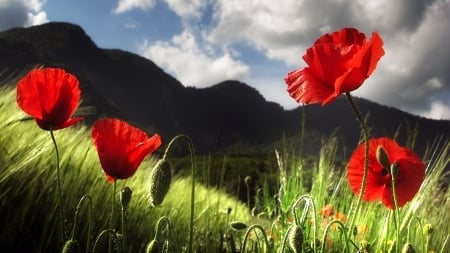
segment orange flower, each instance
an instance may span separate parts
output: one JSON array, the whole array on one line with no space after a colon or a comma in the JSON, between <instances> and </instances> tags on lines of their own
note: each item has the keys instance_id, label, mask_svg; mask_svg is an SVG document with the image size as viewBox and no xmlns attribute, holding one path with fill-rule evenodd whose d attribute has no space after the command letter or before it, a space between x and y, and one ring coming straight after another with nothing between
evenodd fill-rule
<instances>
[{"instance_id":1,"label":"orange flower","mask_svg":"<svg viewBox=\"0 0 450 253\"><path fill-rule=\"evenodd\" d=\"M112 182L117 179L125 179L131 177L135 172L142 161L145 157L156 150L161 144L161 138L157 133L150 137L143 131L130 125L123 121L116 119L103 119L95 121L91 134L98 153L101 165L109 181Z\"/></svg>"},{"instance_id":2,"label":"orange flower","mask_svg":"<svg viewBox=\"0 0 450 253\"><path fill-rule=\"evenodd\" d=\"M308 104L321 103L324 105L331 103L340 94L349 92L359 88L375 69L378 61L384 55L383 42L378 33L374 32L370 41L366 41L365 35L354 28L344 28L339 31L324 35L317 40L311 48L307 49L306 54L302 57L309 67L307 67L290 72L285 79L290 96L300 103Z\"/></svg>"},{"instance_id":3,"label":"orange flower","mask_svg":"<svg viewBox=\"0 0 450 253\"><path fill-rule=\"evenodd\" d=\"M335 215L335 219L340 221L344 223L345 223L347 219L346 215L340 212L336 212Z\"/></svg>"},{"instance_id":4,"label":"orange flower","mask_svg":"<svg viewBox=\"0 0 450 253\"><path fill-rule=\"evenodd\" d=\"M45 130L56 130L68 127L82 120L82 117L71 118L78 106L80 101L80 96L79 83L76 77L59 68L44 68L42 69L35 69L30 72L18 82L17 89L17 103L22 110L34 118L39 127Z\"/></svg>"},{"instance_id":5,"label":"orange flower","mask_svg":"<svg viewBox=\"0 0 450 253\"><path fill-rule=\"evenodd\" d=\"M321 211L323 217L330 217L333 213L333 208L331 204L328 204L322 208Z\"/></svg>"}]
</instances>

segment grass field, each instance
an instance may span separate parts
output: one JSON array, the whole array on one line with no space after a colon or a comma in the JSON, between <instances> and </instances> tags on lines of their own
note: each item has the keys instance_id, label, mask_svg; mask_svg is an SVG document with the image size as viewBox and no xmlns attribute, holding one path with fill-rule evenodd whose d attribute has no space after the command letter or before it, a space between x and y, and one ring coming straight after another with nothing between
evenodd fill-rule
<instances>
[{"instance_id":1,"label":"grass field","mask_svg":"<svg viewBox=\"0 0 450 253\"><path fill-rule=\"evenodd\" d=\"M288 246L300 240L302 252L388 252L396 238L391 212L378 202L363 203L355 221L356 229L348 233L348 217L356 198L349 188L345 174L346 165L336 156L339 145L334 137L324 140L319 156L313 159L298 157L293 150L274 151L278 164L278 172L267 177L276 178L276 183L268 183L255 186L257 193L249 206L226 193L222 188L208 187L201 183L208 180L198 177L195 194L194 237L193 249L197 252L242 252L245 243L245 252L298 252ZM27 120L24 113L15 104L15 89L4 88L0 90L0 149L0 227L0 242L1 252L59 252L63 245L60 227L56 189L55 155L49 132L41 130L33 120ZM98 234L108 227L111 208L112 185L106 180L90 137L90 131L84 125L54 132L61 157L61 173L63 204L66 213L65 234L69 235L74 225L74 215L79 200L87 194L92 200L92 232L88 239L88 201L81 204L75 237L84 252L87 242L91 247ZM426 165L426 176L419 192L412 201L399 210L400 240L396 252L409 242L417 252L450 252L450 195L448 174L450 144L448 138L430 140L430 147L423 158ZM170 222L170 233L165 233L166 252L186 252L188 248L188 236L190 216L191 178L179 176L173 179L169 192L161 205L155 208L151 207L148 200L149 174L155 163L162 155L163 148L144 161L132 178L118 181L116 196L118 200L120 190L127 185L134 192L126 217L127 252L145 252L146 245L154 238L156 222L162 217L167 217ZM211 162L196 162L196 171L210 171ZM120 229L120 222L118 218L116 228ZM117 204L118 214L121 207ZM170 140L164 140L164 146Z\"/></svg>"}]
</instances>

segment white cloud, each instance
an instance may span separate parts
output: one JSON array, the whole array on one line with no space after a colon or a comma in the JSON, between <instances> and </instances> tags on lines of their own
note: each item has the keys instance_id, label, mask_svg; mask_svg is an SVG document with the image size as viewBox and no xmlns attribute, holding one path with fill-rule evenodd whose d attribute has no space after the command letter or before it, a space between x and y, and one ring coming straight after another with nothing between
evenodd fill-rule
<instances>
[{"instance_id":1,"label":"white cloud","mask_svg":"<svg viewBox=\"0 0 450 253\"><path fill-rule=\"evenodd\" d=\"M119 14L124 13L130 11L134 9L140 9L145 11L148 10L152 9L155 5L156 4L156 0L119 0L117 7L112 11L116 14Z\"/></svg>"},{"instance_id":2,"label":"white cloud","mask_svg":"<svg viewBox=\"0 0 450 253\"><path fill-rule=\"evenodd\" d=\"M437 115L436 111L449 109L436 102L436 94L450 94L450 74L448 70L450 55L448 44L450 40L450 0L372 0L279 0L275 3L271 0L164 0L172 11L182 19L185 32L173 37L171 41L158 41L147 45L141 52L169 72L173 74L185 84L199 86L211 85L226 79L242 79L259 89L268 100L273 100L288 107L292 105L291 99L287 97L283 77L263 75L271 80L280 78L278 83L265 81L254 73L250 76L250 67L239 60L235 53L242 44L252 47L264 55L267 59L284 62L287 71L306 65L301 58L306 50L320 35L346 27L356 27L370 38L373 31L377 32L383 37L386 54L381 60L375 72L355 94L373 101L411 112L420 112L422 116ZM204 23L203 17L211 15L213 20L209 25ZM282 86L276 89L269 88L268 83ZM202 34L200 43L194 34Z\"/></svg>"},{"instance_id":3,"label":"white cloud","mask_svg":"<svg viewBox=\"0 0 450 253\"><path fill-rule=\"evenodd\" d=\"M275 4L270 0L216 0L214 6L214 23L210 28L206 36L211 44L231 47L239 43L246 43L263 53L267 58L282 61L291 69L305 66L302 57L306 49L321 35L344 27L356 27L370 37L373 31L379 32L384 41L386 54L381 60L376 71L355 94L377 102L412 112L422 112L422 116L430 110L445 110L449 108L432 102L436 94L450 93L450 73L448 69L450 62L450 51L448 45L450 38L450 0L376 0L372 1L360 0L280 0ZM288 104L283 101L277 101L283 104ZM426 115L436 115L434 112Z\"/></svg>"},{"instance_id":4,"label":"white cloud","mask_svg":"<svg viewBox=\"0 0 450 253\"><path fill-rule=\"evenodd\" d=\"M48 22L46 13L41 9L47 0L0 0L0 30L4 30L15 27L24 27L28 26L37 25Z\"/></svg>"},{"instance_id":5,"label":"white cloud","mask_svg":"<svg viewBox=\"0 0 450 253\"><path fill-rule=\"evenodd\" d=\"M419 114L423 116L428 118L439 119L450 119L450 105L445 103L441 101L432 101L429 110L422 111L418 111L417 114Z\"/></svg>"},{"instance_id":6,"label":"white cloud","mask_svg":"<svg viewBox=\"0 0 450 253\"><path fill-rule=\"evenodd\" d=\"M432 111L450 109L432 100L440 94L450 94L450 73L448 69L450 62L450 51L448 47L448 41L450 41L450 5L450 1L437 1L426 9L422 19L415 28L408 31L400 32L396 35L389 36L389 30L385 33L381 32L385 39L385 49L386 53L370 81L363 85L357 94L384 104L390 105L407 111L420 112L422 116L439 115L435 113L428 113L428 107ZM450 115L450 110L442 115Z\"/></svg>"},{"instance_id":7,"label":"white cloud","mask_svg":"<svg viewBox=\"0 0 450 253\"><path fill-rule=\"evenodd\" d=\"M219 55L207 52L202 48L208 48L208 45L199 45L193 32L185 31L179 35L174 36L170 42L158 41L150 44L147 42L141 47L140 51L141 55L145 56L172 74L185 85L189 86L206 87L228 79L242 80L249 72L249 67L242 62L233 58L232 53L225 50ZM210 46L209 51L214 51Z\"/></svg>"},{"instance_id":8,"label":"white cloud","mask_svg":"<svg viewBox=\"0 0 450 253\"><path fill-rule=\"evenodd\" d=\"M198 18L202 16L202 10L204 10L205 9L207 5L209 0L165 0L171 10L172 10L179 16L185 19L194 18Z\"/></svg>"}]
</instances>

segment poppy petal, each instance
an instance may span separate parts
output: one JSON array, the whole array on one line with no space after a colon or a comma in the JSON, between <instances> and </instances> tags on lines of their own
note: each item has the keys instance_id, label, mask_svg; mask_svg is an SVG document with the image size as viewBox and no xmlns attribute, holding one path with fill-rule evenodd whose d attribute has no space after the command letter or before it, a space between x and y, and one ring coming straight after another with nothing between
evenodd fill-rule
<instances>
[{"instance_id":1,"label":"poppy petal","mask_svg":"<svg viewBox=\"0 0 450 253\"><path fill-rule=\"evenodd\" d=\"M391 209L395 207L393 198L392 181L390 173L390 168L384 168L376 158L376 150L380 145L385 151L390 164L395 164L398 168L398 174L395 180L395 184L398 208L404 206L407 202L411 201L421 186L425 172L425 165L417 155L412 151L397 144L394 140L387 138L369 139L369 158L367 180L363 197L364 201L374 201L380 199L385 206ZM347 174L350 187L355 194L359 194L363 177L365 155L364 154L365 145L361 144L355 149L349 162Z\"/></svg>"},{"instance_id":2,"label":"poppy petal","mask_svg":"<svg viewBox=\"0 0 450 253\"><path fill-rule=\"evenodd\" d=\"M80 98L79 82L76 77L59 68L45 68L43 69L35 69L30 72L18 82L17 89L17 102L23 111L35 118L41 128L45 130L58 130L69 126L79 121L70 120L70 118L75 112L79 104Z\"/></svg>"},{"instance_id":3,"label":"poppy petal","mask_svg":"<svg viewBox=\"0 0 450 253\"><path fill-rule=\"evenodd\" d=\"M339 31L323 35L315 42L313 46L307 49L303 58L308 67L290 72L285 79L290 96L294 98L297 102L306 104L321 103L324 105L331 103L336 97L344 93L350 92L360 87L375 69L379 60L384 53L382 48L383 44L381 38L377 33L373 33L371 41L367 42L364 34L353 28L344 28Z\"/></svg>"},{"instance_id":4,"label":"poppy petal","mask_svg":"<svg viewBox=\"0 0 450 253\"><path fill-rule=\"evenodd\" d=\"M96 121L92 129L91 135L99 156L100 162L104 171L108 178L121 179L125 179L130 177L134 174L142 160L148 155L156 150L161 144L160 136L156 134L149 138L145 132L137 128L130 125L124 121L116 119L102 119Z\"/></svg>"}]
</instances>

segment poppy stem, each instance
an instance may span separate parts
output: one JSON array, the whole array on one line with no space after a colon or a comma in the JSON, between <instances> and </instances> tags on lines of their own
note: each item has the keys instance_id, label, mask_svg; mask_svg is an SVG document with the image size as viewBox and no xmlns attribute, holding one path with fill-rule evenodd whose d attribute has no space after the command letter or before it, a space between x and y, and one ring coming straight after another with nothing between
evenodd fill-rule
<instances>
[{"instance_id":1,"label":"poppy stem","mask_svg":"<svg viewBox=\"0 0 450 253\"><path fill-rule=\"evenodd\" d=\"M196 178L195 171L194 149L192 141L188 136L184 135L177 135L170 141L167 147L162 159L166 159L169 152L173 143L179 139L184 139L188 145L189 153L190 151L191 169L192 185L191 192L190 215L189 232L189 236L188 253L192 253L193 251L193 239L194 233L193 229L194 225L194 211L195 205L194 207L195 199L195 176Z\"/></svg>"},{"instance_id":2,"label":"poppy stem","mask_svg":"<svg viewBox=\"0 0 450 253\"><path fill-rule=\"evenodd\" d=\"M350 221L350 225L348 230L349 232L353 231L353 227L360 207L365 190L367 180L368 170L368 166L369 144L369 135L367 127L364 120L354 102L349 92L348 93L347 91L346 96L350 104L352 109L356 116L360 124L363 134L364 141L365 145L364 144L365 149L364 152L365 156L364 161L364 168L362 181L361 186L356 205L353 211L352 217Z\"/></svg>"},{"instance_id":3,"label":"poppy stem","mask_svg":"<svg viewBox=\"0 0 450 253\"><path fill-rule=\"evenodd\" d=\"M266 234L264 229L261 225L255 224L248 228L244 236L243 242L242 243L240 252L245 252L246 244L251 231L254 230L257 237L256 230L256 229L260 230L261 233L263 237L266 249L266 251L270 251L270 245Z\"/></svg>"},{"instance_id":4,"label":"poppy stem","mask_svg":"<svg viewBox=\"0 0 450 253\"><path fill-rule=\"evenodd\" d=\"M396 242L394 243L395 251L395 252L399 252L400 238L399 224L399 220L398 213L399 215L398 208L398 203L397 198L396 187L395 182L396 184L396 178L398 171L395 170L395 165L391 165L391 183L393 199L394 204L393 217L393 221L395 226L395 230Z\"/></svg>"},{"instance_id":5,"label":"poppy stem","mask_svg":"<svg viewBox=\"0 0 450 253\"><path fill-rule=\"evenodd\" d=\"M61 224L61 234L64 242L66 238L65 233L65 223L64 214L63 201L61 188L60 169L60 158L58 148L54 134L52 130L49 130L50 134L54 147L56 156L56 160L57 184L57 188L59 201L59 205Z\"/></svg>"},{"instance_id":6,"label":"poppy stem","mask_svg":"<svg viewBox=\"0 0 450 253\"><path fill-rule=\"evenodd\" d=\"M111 214L110 225L110 229L108 229L114 233L114 225L115 207L115 201L116 183L116 179L114 179L113 183L113 187L112 204ZM108 252L111 253L112 251L112 237L109 237L108 248ZM118 244L117 240L116 241Z\"/></svg>"}]
</instances>

